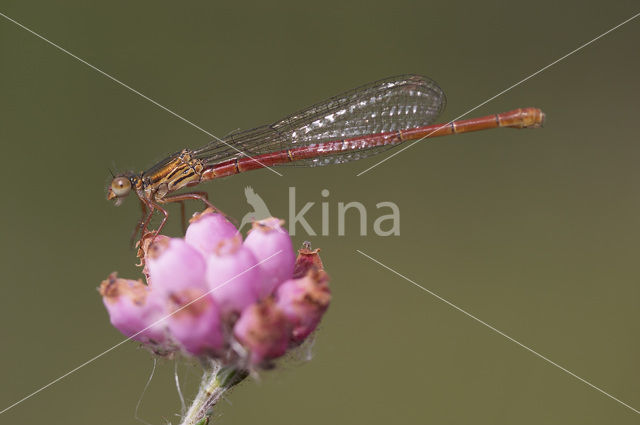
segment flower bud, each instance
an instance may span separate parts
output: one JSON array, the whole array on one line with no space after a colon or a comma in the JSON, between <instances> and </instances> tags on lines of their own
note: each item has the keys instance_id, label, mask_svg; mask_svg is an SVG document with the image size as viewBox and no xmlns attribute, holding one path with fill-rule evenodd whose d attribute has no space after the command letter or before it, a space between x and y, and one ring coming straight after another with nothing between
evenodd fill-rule
<instances>
[{"instance_id":1,"label":"flower bud","mask_svg":"<svg viewBox=\"0 0 640 425\"><path fill-rule=\"evenodd\" d=\"M207 354L214 355L225 346L219 309L211 295L206 293L206 290L200 290L193 288L171 293L168 299L168 309L171 314L167 319L168 329L173 339L177 341L187 353L196 356Z\"/></svg>"},{"instance_id":2,"label":"flower bud","mask_svg":"<svg viewBox=\"0 0 640 425\"><path fill-rule=\"evenodd\" d=\"M240 313L244 308L258 300L258 290L262 280L262 276L255 257L250 250L242 245L241 236L238 235L232 238L223 240L218 247L207 259L206 281L211 291L212 296L220 307L223 315L227 315L234 312Z\"/></svg>"},{"instance_id":3,"label":"flower bud","mask_svg":"<svg viewBox=\"0 0 640 425\"><path fill-rule=\"evenodd\" d=\"M212 212L209 208L202 213L194 215L186 232L185 237L185 241L197 249L205 256L214 251L222 240L234 237L238 232L234 225L222 214Z\"/></svg>"},{"instance_id":4,"label":"flower bud","mask_svg":"<svg viewBox=\"0 0 640 425\"><path fill-rule=\"evenodd\" d=\"M147 255L149 254L151 247L157 243L161 244L168 241L172 239L164 235L156 235L156 232L148 232L142 236L141 240L137 242L136 246L137 248L137 256L139 259L139 263L135 265L143 268L143 273L145 276L147 281L147 285L151 285L148 268L147 261Z\"/></svg>"},{"instance_id":5,"label":"flower bud","mask_svg":"<svg viewBox=\"0 0 640 425\"><path fill-rule=\"evenodd\" d=\"M284 355L288 346L291 326L283 312L276 306L272 298L266 298L255 304L251 305L244 310L234 327L234 336L249 352L249 362L253 365L263 365L267 361Z\"/></svg>"},{"instance_id":6,"label":"flower bud","mask_svg":"<svg viewBox=\"0 0 640 425\"><path fill-rule=\"evenodd\" d=\"M146 264L150 280L155 290L164 294L191 288L206 288L205 275L206 263L200 252L179 238L157 240L149 249L146 258Z\"/></svg>"},{"instance_id":7,"label":"flower bud","mask_svg":"<svg viewBox=\"0 0 640 425\"><path fill-rule=\"evenodd\" d=\"M310 333L314 331L320 321L330 302L331 298L330 290L328 286L328 275L322 270L313 269L303 278L289 280L280 285L276 293L276 304L281 309L293 326L291 342L295 344L301 343Z\"/></svg>"},{"instance_id":8,"label":"flower bud","mask_svg":"<svg viewBox=\"0 0 640 425\"><path fill-rule=\"evenodd\" d=\"M259 265L264 279L259 292L259 297L265 297L273 293L277 286L286 280L292 278L295 261L291 240L287 231L282 228L284 221L276 218L268 218L268 219L257 221L253 223L253 227L243 244L250 249L258 261L264 261Z\"/></svg>"},{"instance_id":9,"label":"flower bud","mask_svg":"<svg viewBox=\"0 0 640 425\"><path fill-rule=\"evenodd\" d=\"M100 284L99 291L103 298L103 302L109 314L112 325L125 335L146 345L159 354L171 351L171 345L166 332L166 324L158 321L162 318L164 313L162 304L148 286L139 281L118 278L116 272L112 274Z\"/></svg>"}]
</instances>

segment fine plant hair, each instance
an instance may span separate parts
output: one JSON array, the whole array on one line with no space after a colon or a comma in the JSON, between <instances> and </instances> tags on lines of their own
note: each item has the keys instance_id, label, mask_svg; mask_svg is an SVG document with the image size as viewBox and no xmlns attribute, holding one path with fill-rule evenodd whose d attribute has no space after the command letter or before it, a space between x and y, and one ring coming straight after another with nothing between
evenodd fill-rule
<instances>
[{"instance_id":1,"label":"fine plant hair","mask_svg":"<svg viewBox=\"0 0 640 425\"><path fill-rule=\"evenodd\" d=\"M153 378L156 369L157 363L157 358L153 358L152 368L149 376L141 393L136 405L134 413L134 418L138 421L146 425L154 425L142 419L139 415L139 409L150 384Z\"/></svg>"},{"instance_id":2,"label":"fine plant hair","mask_svg":"<svg viewBox=\"0 0 640 425\"><path fill-rule=\"evenodd\" d=\"M178 368L178 359L174 360L174 377L176 388L179 396L181 407L180 414L182 417L185 413L187 408L186 405L184 396L181 387L179 379Z\"/></svg>"}]
</instances>

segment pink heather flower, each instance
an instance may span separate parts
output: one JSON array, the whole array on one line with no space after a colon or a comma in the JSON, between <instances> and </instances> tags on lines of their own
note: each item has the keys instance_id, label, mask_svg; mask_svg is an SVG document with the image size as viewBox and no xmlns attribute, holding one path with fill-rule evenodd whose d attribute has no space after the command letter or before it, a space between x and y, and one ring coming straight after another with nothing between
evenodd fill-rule
<instances>
[{"instance_id":1,"label":"pink heather flower","mask_svg":"<svg viewBox=\"0 0 640 425\"><path fill-rule=\"evenodd\" d=\"M143 267L143 273L146 277L147 285L151 286L151 280L149 274L148 265L146 262L146 257L148 253L152 240L155 243L161 244L167 242L171 239L167 236L163 235L157 235L153 232L150 232L143 237L137 244L137 257L139 258L139 262L136 266Z\"/></svg>"},{"instance_id":2,"label":"pink heather flower","mask_svg":"<svg viewBox=\"0 0 640 425\"><path fill-rule=\"evenodd\" d=\"M257 265L258 261L250 250L242 245L242 240L240 235L221 241L219 246L207 259L207 265L206 280L214 298L221 309L223 316L234 312L239 313L249 305L257 301L259 294L259 288L262 281L261 271Z\"/></svg>"},{"instance_id":3,"label":"pink heather flower","mask_svg":"<svg viewBox=\"0 0 640 425\"><path fill-rule=\"evenodd\" d=\"M318 253L306 243L295 260L290 238L279 219L272 218L256 222L243 244L242 236L224 216L207 210L192 220L184 239L168 237L149 232L140 240L138 253L148 283L117 278L114 273L100 285L100 291L113 325L128 337L134 337L159 354L167 354L178 349L187 355L214 359L227 366L243 369L233 348L239 343L247 349L250 366L267 368L272 360L285 354L288 348L302 342L317 326L328 306L331 296L327 283L328 279Z\"/></svg>"},{"instance_id":4,"label":"pink heather flower","mask_svg":"<svg viewBox=\"0 0 640 425\"><path fill-rule=\"evenodd\" d=\"M290 332L290 325L282 311L275 304L272 298L266 298L257 303L251 305L244 310L234 327L234 337L249 351L249 361L253 366L263 365L268 361L284 355L288 347Z\"/></svg>"},{"instance_id":5,"label":"pink heather flower","mask_svg":"<svg viewBox=\"0 0 640 425\"><path fill-rule=\"evenodd\" d=\"M153 290L162 295L165 310L167 327L171 335L182 347L186 353L196 356L221 349L224 344L219 310L212 297L205 279L206 271L206 262L199 251L181 239L175 238L167 238L154 243L147 252L146 263L149 272L149 276L153 281Z\"/></svg>"},{"instance_id":6,"label":"pink heather flower","mask_svg":"<svg viewBox=\"0 0 640 425\"><path fill-rule=\"evenodd\" d=\"M289 280L280 285L276 293L276 304L282 311L293 326L291 337L292 344L300 344L310 333L314 331L329 305L331 298L330 290L328 286L328 276L323 270L313 269L308 272L306 276L301 278Z\"/></svg>"},{"instance_id":7,"label":"pink heather flower","mask_svg":"<svg viewBox=\"0 0 640 425\"><path fill-rule=\"evenodd\" d=\"M103 298L103 302L109 314L112 325L125 335L134 339L146 345L158 354L165 354L171 350L171 344L167 335L165 323L160 322L154 325L159 320L163 317L163 308L159 300L147 285L139 281L118 278L116 272L112 274L100 284L99 291Z\"/></svg>"},{"instance_id":8,"label":"pink heather flower","mask_svg":"<svg viewBox=\"0 0 640 425\"><path fill-rule=\"evenodd\" d=\"M206 263L201 253L183 240L178 238L164 238L160 240L159 236L147 252L146 259L146 267L148 271L148 276L155 290L165 294L186 289L206 289L205 275L206 271Z\"/></svg>"},{"instance_id":9,"label":"pink heather flower","mask_svg":"<svg viewBox=\"0 0 640 425\"><path fill-rule=\"evenodd\" d=\"M259 265L264 279L259 292L259 297L265 297L273 293L277 286L286 280L291 278L293 274L295 261L293 248L288 232L281 227L285 223L281 220L274 217L254 222L253 227L250 231L244 243L244 245L252 251L258 261L264 261Z\"/></svg>"},{"instance_id":10,"label":"pink heather flower","mask_svg":"<svg viewBox=\"0 0 640 425\"><path fill-rule=\"evenodd\" d=\"M209 208L202 213L195 215L191 220L185 235L185 241L192 246L199 250L205 256L214 251L222 240L234 237L238 232L234 225L225 217L221 214L212 212Z\"/></svg>"},{"instance_id":11,"label":"pink heather flower","mask_svg":"<svg viewBox=\"0 0 640 425\"><path fill-rule=\"evenodd\" d=\"M172 336L188 354L195 356L210 354L214 355L223 348L225 344L219 309L211 295L206 293L206 290L199 290L194 288L171 293L169 297L169 312L173 313L167 319L168 330Z\"/></svg>"}]
</instances>

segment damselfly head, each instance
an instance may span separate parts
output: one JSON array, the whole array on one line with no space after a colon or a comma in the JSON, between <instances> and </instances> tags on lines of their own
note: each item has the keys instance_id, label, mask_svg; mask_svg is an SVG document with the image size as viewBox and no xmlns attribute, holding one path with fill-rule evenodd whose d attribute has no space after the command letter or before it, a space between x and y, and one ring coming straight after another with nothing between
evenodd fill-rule
<instances>
[{"instance_id":1,"label":"damselfly head","mask_svg":"<svg viewBox=\"0 0 640 425\"><path fill-rule=\"evenodd\" d=\"M114 200L116 206L119 206L123 202L124 198L130 194L132 187L132 182L130 177L125 175L121 175L113 178L113 179L107 191L107 200Z\"/></svg>"}]
</instances>

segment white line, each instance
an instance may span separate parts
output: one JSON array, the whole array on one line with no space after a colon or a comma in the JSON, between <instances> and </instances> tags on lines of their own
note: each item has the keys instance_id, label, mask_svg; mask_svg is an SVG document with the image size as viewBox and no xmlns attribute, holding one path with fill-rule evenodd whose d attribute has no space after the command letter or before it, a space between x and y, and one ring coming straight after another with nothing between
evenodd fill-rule
<instances>
[{"instance_id":1,"label":"white line","mask_svg":"<svg viewBox=\"0 0 640 425\"><path fill-rule=\"evenodd\" d=\"M501 331L454 304L433 292L420 285L412 280L396 271L370 256L359 250L356 250L357 252L386 269L409 282L443 302L476 321L516 344L549 363L570 375L617 402L640 415L640 411L636 409L610 394L565 368L539 353L518 341Z\"/></svg>"},{"instance_id":2,"label":"white line","mask_svg":"<svg viewBox=\"0 0 640 425\"><path fill-rule=\"evenodd\" d=\"M162 322L173 315L225 285L254 268L282 252L282 250L280 250L275 253L219 285L165 316L161 318L145 328L108 349L97 355L40 388L0 411L0 415L4 413L51 386L89 364L139 335L154 326Z\"/></svg>"},{"instance_id":3,"label":"white line","mask_svg":"<svg viewBox=\"0 0 640 425\"><path fill-rule=\"evenodd\" d=\"M282 177L282 174L270 167L264 164L221 139L170 109L164 106L151 98L136 90L121 81L84 60L67 50L27 27L6 15L0 12L0 16L1 16L44 41L101 74L129 90L190 125L243 155L251 159L278 175Z\"/></svg>"},{"instance_id":4,"label":"white line","mask_svg":"<svg viewBox=\"0 0 640 425\"><path fill-rule=\"evenodd\" d=\"M442 128L447 126L486 104L530 79L570 56L601 38L636 18L640 16L640 12L624 21L568 53L516 83L505 89L469 110L460 115L447 123L439 127L420 139L414 141L403 148L397 151L356 175L358 177L381 164L428 137Z\"/></svg>"}]
</instances>

